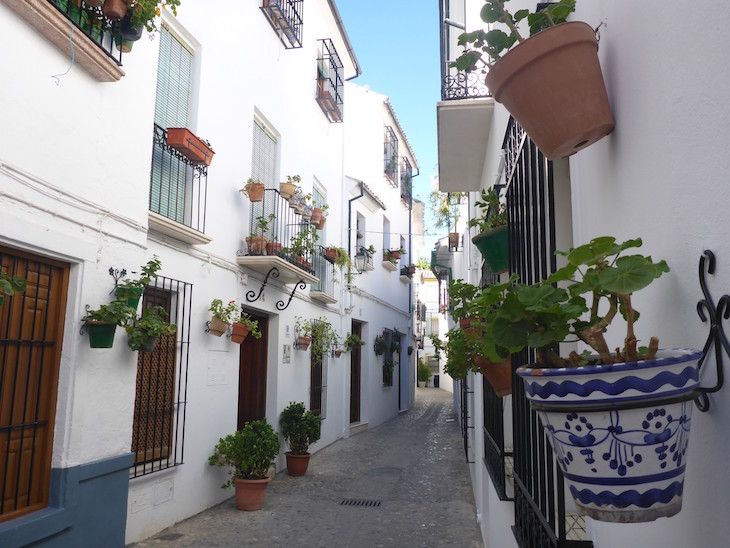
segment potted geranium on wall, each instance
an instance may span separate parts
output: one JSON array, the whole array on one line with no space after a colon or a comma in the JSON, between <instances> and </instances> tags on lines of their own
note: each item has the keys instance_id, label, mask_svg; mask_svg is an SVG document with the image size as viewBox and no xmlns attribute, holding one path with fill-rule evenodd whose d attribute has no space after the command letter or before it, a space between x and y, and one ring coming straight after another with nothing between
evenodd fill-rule
<instances>
[{"instance_id":1,"label":"potted geranium on wall","mask_svg":"<svg viewBox=\"0 0 730 548\"><path fill-rule=\"evenodd\" d=\"M476 227L480 232L471 239L484 258L493 273L497 274L507 271L509 263L506 205L500 202L498 193L491 187L489 191L481 189L481 199L475 200L475 205L481 209L481 216L470 219L468 224L469 228Z\"/></svg>"},{"instance_id":2,"label":"potted geranium on wall","mask_svg":"<svg viewBox=\"0 0 730 548\"><path fill-rule=\"evenodd\" d=\"M306 472L311 455L308 451L309 446L319 440L321 435L321 418L307 409L303 403L292 402L281 412L280 421L281 433L289 446L290 451L285 453L288 474L292 476L303 476Z\"/></svg>"},{"instance_id":3,"label":"potted geranium on wall","mask_svg":"<svg viewBox=\"0 0 730 548\"><path fill-rule=\"evenodd\" d=\"M481 18L486 24L503 23L508 31L497 29L466 32L459 37L459 45L466 46L465 52L450 66L468 72L481 68L486 74L486 83L495 100L503 104L524 129L549 160L566 157L598 141L613 130L614 124L597 54L598 42L594 29L582 22L566 22L567 17L575 10L575 0L560 0L535 13L523 9L511 14L505 10L504 0L487 0L481 11ZM524 19L529 25L530 37L524 38L517 28Z\"/></svg>"},{"instance_id":4,"label":"potted geranium on wall","mask_svg":"<svg viewBox=\"0 0 730 548\"><path fill-rule=\"evenodd\" d=\"M243 343L243 342L249 334L256 339L261 338L262 334L258 328L258 321L251 319L249 315L244 312L241 312L240 317L233 317L235 318L232 324L232 333L231 338L232 342L239 344Z\"/></svg>"},{"instance_id":5,"label":"potted geranium on wall","mask_svg":"<svg viewBox=\"0 0 730 548\"><path fill-rule=\"evenodd\" d=\"M280 449L279 438L265 419L247 422L241 430L220 439L213 454L209 458L209 465L230 467L230 479L221 486L225 489L235 486L236 507L240 510L252 511L261 509L264 505L266 488L271 480L267 475L269 468L278 454Z\"/></svg>"},{"instance_id":6,"label":"potted geranium on wall","mask_svg":"<svg viewBox=\"0 0 730 548\"><path fill-rule=\"evenodd\" d=\"M153 352L155 348L157 340L162 336L169 336L176 333L176 326L169 323L165 320L168 314L162 306L154 306L143 310L141 317L137 318L132 318L131 322L125 327L128 337L128 345L133 351Z\"/></svg>"},{"instance_id":7,"label":"potted geranium on wall","mask_svg":"<svg viewBox=\"0 0 730 548\"><path fill-rule=\"evenodd\" d=\"M135 310L124 301L116 300L108 304L101 304L98 309L89 309L87 306L87 313L83 319L85 331L89 334L90 348L112 348L117 326L125 326L131 321L135 314Z\"/></svg>"},{"instance_id":8,"label":"potted geranium on wall","mask_svg":"<svg viewBox=\"0 0 730 548\"><path fill-rule=\"evenodd\" d=\"M482 321L484 350L489 357L502 358L528 347L535 349L537 364L517 369L532 407L537 410L577 506L587 515L602 521L640 522L673 515L680 512L692 409L698 382L698 361L703 353L686 349L659 350L658 338L652 336L647 347L640 347L633 327L638 317L630 297L670 270L664 261L654 262L650 257L623 253L642 244L640 239L617 243L614 237L602 237L564 253L568 264L543 281L532 285L515 283L506 287L500 301ZM624 316L626 329L622 348L610 349L604 333L619 316ZM558 352L558 343L579 339L594 351L563 357Z\"/></svg>"},{"instance_id":9,"label":"potted geranium on wall","mask_svg":"<svg viewBox=\"0 0 730 548\"><path fill-rule=\"evenodd\" d=\"M214 335L219 337L223 335L231 324L238 310L238 308L235 300L231 300L224 306L221 299L214 299L211 303L209 310L212 314L209 324L209 332Z\"/></svg>"}]
</instances>

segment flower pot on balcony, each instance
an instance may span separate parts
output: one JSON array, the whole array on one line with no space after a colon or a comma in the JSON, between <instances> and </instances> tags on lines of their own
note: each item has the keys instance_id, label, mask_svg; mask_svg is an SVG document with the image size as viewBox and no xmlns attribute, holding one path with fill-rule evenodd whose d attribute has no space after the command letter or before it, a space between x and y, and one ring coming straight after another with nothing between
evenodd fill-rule
<instances>
[{"instance_id":1,"label":"flower pot on balcony","mask_svg":"<svg viewBox=\"0 0 730 548\"><path fill-rule=\"evenodd\" d=\"M339 251L335 248L326 248L325 253L325 259L333 265L339 256Z\"/></svg>"},{"instance_id":2,"label":"flower pot on balcony","mask_svg":"<svg viewBox=\"0 0 730 548\"><path fill-rule=\"evenodd\" d=\"M209 332L217 337L221 337L227 330L230 325L229 324L214 316L213 316L209 323Z\"/></svg>"},{"instance_id":3,"label":"flower pot on balcony","mask_svg":"<svg viewBox=\"0 0 730 548\"><path fill-rule=\"evenodd\" d=\"M395 260L399 260L401 256L401 254L400 250L390 250L389 253L389 258Z\"/></svg>"},{"instance_id":4,"label":"flower pot on balcony","mask_svg":"<svg viewBox=\"0 0 730 548\"><path fill-rule=\"evenodd\" d=\"M245 186L246 193L251 203L252 202L261 202L263 199L265 188L264 183L258 182L253 182L251 183L247 183Z\"/></svg>"},{"instance_id":5,"label":"flower pot on balcony","mask_svg":"<svg viewBox=\"0 0 730 548\"><path fill-rule=\"evenodd\" d=\"M232 334L231 338L232 342L237 344L241 344L245 339L251 331L250 327L242 323L233 321L232 326Z\"/></svg>"},{"instance_id":6,"label":"flower pot on balcony","mask_svg":"<svg viewBox=\"0 0 730 548\"><path fill-rule=\"evenodd\" d=\"M449 247L453 248L457 248L459 244L459 240L460 234L457 232L452 232L454 233L449 233Z\"/></svg>"},{"instance_id":7,"label":"flower pot on balcony","mask_svg":"<svg viewBox=\"0 0 730 548\"><path fill-rule=\"evenodd\" d=\"M280 194L283 199L290 199L294 193L296 189L296 183L282 182L280 184Z\"/></svg>"},{"instance_id":8,"label":"flower pot on balcony","mask_svg":"<svg viewBox=\"0 0 730 548\"><path fill-rule=\"evenodd\" d=\"M312 214L314 208L310 205L304 204L301 212L302 218L305 222L309 222L311 219Z\"/></svg>"},{"instance_id":9,"label":"flower pot on balcony","mask_svg":"<svg viewBox=\"0 0 730 548\"><path fill-rule=\"evenodd\" d=\"M315 222L315 225L318 230L322 230L323 229L327 219L326 217L322 216L316 224Z\"/></svg>"},{"instance_id":10,"label":"flower pot on balcony","mask_svg":"<svg viewBox=\"0 0 730 548\"><path fill-rule=\"evenodd\" d=\"M134 42L138 41L141 37L143 32L143 27L136 28L132 26L130 13L127 13L121 21L114 21L112 28L112 32L117 49L122 51L123 53L127 53L131 51Z\"/></svg>"},{"instance_id":11,"label":"flower pot on balcony","mask_svg":"<svg viewBox=\"0 0 730 548\"><path fill-rule=\"evenodd\" d=\"M509 260L508 237L507 226L503 225L494 229L486 231L473 237L472 241L483 256L487 264L493 273L498 274L507 271L509 264Z\"/></svg>"},{"instance_id":12,"label":"flower pot on balcony","mask_svg":"<svg viewBox=\"0 0 730 548\"><path fill-rule=\"evenodd\" d=\"M655 360L569 368L544 369L521 367L516 371L522 378L531 407L538 412L570 491L582 512L597 520L613 522L644 522L674 515L681 510L683 488L693 404L698 384L698 361L703 354L693 349L659 350Z\"/></svg>"},{"instance_id":13,"label":"flower pot on balcony","mask_svg":"<svg viewBox=\"0 0 730 548\"><path fill-rule=\"evenodd\" d=\"M322 214L323 212L322 208L316 207L314 207L312 211L311 218L311 222L316 225L319 223L322 218Z\"/></svg>"},{"instance_id":14,"label":"flower pot on balcony","mask_svg":"<svg viewBox=\"0 0 730 548\"><path fill-rule=\"evenodd\" d=\"M194 164L210 166L214 153L205 143L186 128L167 128L167 144L179 152Z\"/></svg>"},{"instance_id":15,"label":"flower pot on balcony","mask_svg":"<svg viewBox=\"0 0 730 548\"><path fill-rule=\"evenodd\" d=\"M112 21L117 21L122 19L126 14L130 0L104 0L102 7L102 12L106 18Z\"/></svg>"},{"instance_id":16,"label":"flower pot on balcony","mask_svg":"<svg viewBox=\"0 0 730 548\"><path fill-rule=\"evenodd\" d=\"M246 242L248 249L249 255L263 255L265 251L268 240L267 236L252 236L244 238Z\"/></svg>"},{"instance_id":17,"label":"flower pot on balcony","mask_svg":"<svg viewBox=\"0 0 730 548\"><path fill-rule=\"evenodd\" d=\"M94 321L85 321L85 328L89 336L90 348L112 348L114 340L117 325L113 323Z\"/></svg>"},{"instance_id":18,"label":"flower pot on balcony","mask_svg":"<svg viewBox=\"0 0 730 548\"><path fill-rule=\"evenodd\" d=\"M279 256L281 253L282 244L278 242L268 242L266 245L266 254L270 256Z\"/></svg>"},{"instance_id":19,"label":"flower pot on balcony","mask_svg":"<svg viewBox=\"0 0 730 548\"><path fill-rule=\"evenodd\" d=\"M507 52L487 73L486 83L495 100L503 104L524 129L549 160L566 157L598 141L613 130L614 124L597 54L598 44L594 30L584 22L568 22L543 30Z\"/></svg>"},{"instance_id":20,"label":"flower pot on balcony","mask_svg":"<svg viewBox=\"0 0 730 548\"><path fill-rule=\"evenodd\" d=\"M481 356L477 356L474 361L477 366L490 384L498 397L504 397L512 394L512 377L511 358L502 362L495 363Z\"/></svg>"}]
</instances>

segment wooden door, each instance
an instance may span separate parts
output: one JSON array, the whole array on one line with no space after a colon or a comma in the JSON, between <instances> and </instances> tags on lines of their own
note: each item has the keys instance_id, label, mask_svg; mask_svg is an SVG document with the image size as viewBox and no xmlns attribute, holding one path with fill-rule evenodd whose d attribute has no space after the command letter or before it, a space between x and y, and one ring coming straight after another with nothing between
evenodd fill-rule
<instances>
[{"instance_id":1,"label":"wooden door","mask_svg":"<svg viewBox=\"0 0 730 548\"><path fill-rule=\"evenodd\" d=\"M259 340L248 335L240 347L239 378L238 418L237 425L239 430L248 422L265 418L266 414L267 349L268 345L268 317L248 313L251 318L258 321L258 327L263 336Z\"/></svg>"},{"instance_id":2,"label":"wooden door","mask_svg":"<svg viewBox=\"0 0 730 548\"><path fill-rule=\"evenodd\" d=\"M357 345L352 351L350 355L351 359L350 367L351 371L350 380L351 378L350 401L350 423L360 422L361 392L361 346ZM352 321L352 333L362 338L362 323Z\"/></svg>"}]
</instances>

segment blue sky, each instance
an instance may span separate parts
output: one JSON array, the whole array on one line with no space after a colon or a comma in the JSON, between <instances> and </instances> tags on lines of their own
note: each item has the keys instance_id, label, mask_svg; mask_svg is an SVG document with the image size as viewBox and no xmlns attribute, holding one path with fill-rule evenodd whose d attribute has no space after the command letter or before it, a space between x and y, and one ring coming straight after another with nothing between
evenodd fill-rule
<instances>
[{"instance_id":1,"label":"blue sky","mask_svg":"<svg viewBox=\"0 0 730 548\"><path fill-rule=\"evenodd\" d=\"M417 158L421 174L414 178L414 195L427 202L430 189L430 179L437 166L436 104L440 99L440 76L439 17L438 2L434 0L336 0L337 6L362 70L362 75L353 81L360 85L368 85L375 91L388 95ZM434 238L427 238L427 249L433 248Z\"/></svg>"}]
</instances>

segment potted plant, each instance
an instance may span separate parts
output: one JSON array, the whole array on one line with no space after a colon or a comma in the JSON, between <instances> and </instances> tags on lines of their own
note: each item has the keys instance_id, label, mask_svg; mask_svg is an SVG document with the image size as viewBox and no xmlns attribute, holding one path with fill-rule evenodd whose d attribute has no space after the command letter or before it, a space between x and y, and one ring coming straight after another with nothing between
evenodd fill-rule
<instances>
[{"instance_id":1,"label":"potted plant","mask_svg":"<svg viewBox=\"0 0 730 548\"><path fill-rule=\"evenodd\" d=\"M290 199L294 193L298 186L301 181L301 177L298 175L291 176L287 175L287 182L280 182L280 194L283 199Z\"/></svg>"},{"instance_id":2,"label":"potted plant","mask_svg":"<svg viewBox=\"0 0 730 548\"><path fill-rule=\"evenodd\" d=\"M87 307L87 312L83 319L85 331L89 334L90 348L112 348L117 325L118 326L126 326L128 322L132 319L135 313L134 309L128 305L126 301L116 300L108 304L100 305L99 309L91 310Z\"/></svg>"},{"instance_id":3,"label":"potted plant","mask_svg":"<svg viewBox=\"0 0 730 548\"><path fill-rule=\"evenodd\" d=\"M234 320L232 324L232 332L231 339L233 343L241 344L250 333L255 339L261 338L262 334L258 328L258 321L250 318L245 312L241 312L240 317L234 317Z\"/></svg>"},{"instance_id":4,"label":"potted plant","mask_svg":"<svg viewBox=\"0 0 730 548\"><path fill-rule=\"evenodd\" d=\"M458 247L460 233L456 232L457 225L461 215L462 192L444 193L434 189L429 196L429 208L432 214L436 228L449 231L449 247Z\"/></svg>"},{"instance_id":5,"label":"potted plant","mask_svg":"<svg viewBox=\"0 0 730 548\"><path fill-rule=\"evenodd\" d=\"M111 21L117 21L122 19L126 14L131 0L105 0L102 7L102 11L105 17Z\"/></svg>"},{"instance_id":6,"label":"potted plant","mask_svg":"<svg viewBox=\"0 0 730 548\"><path fill-rule=\"evenodd\" d=\"M244 186L240 191L244 195L248 197L251 202L261 202L263 199L265 189L265 185L259 181L255 181L253 178L249 178Z\"/></svg>"},{"instance_id":7,"label":"potted plant","mask_svg":"<svg viewBox=\"0 0 730 548\"><path fill-rule=\"evenodd\" d=\"M268 239L266 235L269 230L269 224L275 217L274 213L271 213L268 217L263 215L257 216L255 220L253 235L246 237L245 239L248 249L249 255L263 255L266 250Z\"/></svg>"},{"instance_id":8,"label":"potted plant","mask_svg":"<svg viewBox=\"0 0 730 548\"><path fill-rule=\"evenodd\" d=\"M282 256L282 245L278 240L278 236L272 235L272 240L266 243L266 254L270 256Z\"/></svg>"},{"instance_id":9,"label":"potted plant","mask_svg":"<svg viewBox=\"0 0 730 548\"><path fill-rule=\"evenodd\" d=\"M235 300L231 300L224 306L221 299L214 299L211 303L209 310L212 314L209 327L209 332L214 335L219 337L223 335L231 324L238 313L238 307Z\"/></svg>"},{"instance_id":10,"label":"potted plant","mask_svg":"<svg viewBox=\"0 0 730 548\"><path fill-rule=\"evenodd\" d=\"M320 439L321 431L321 418L305 408L303 403L291 402L281 413L279 422L281 433L290 448L285 454L288 474L292 476L303 476L306 472L311 455L308 451L309 446Z\"/></svg>"},{"instance_id":11,"label":"potted plant","mask_svg":"<svg viewBox=\"0 0 730 548\"><path fill-rule=\"evenodd\" d=\"M618 244L614 237L599 237L564 254L568 264L538 284L507 284L500 301L484 322L483 347L487 355L504 357L530 346L537 356L535 365L518 369L533 410L537 410L577 506L587 515L603 521L638 522L674 515L680 510L685 463L695 388L698 384L698 361L703 353L685 349L659 350L658 338L652 337L646 347L639 347L634 328L638 315L633 307L631 296L670 270L664 261L654 262L650 257L623 253L642 244L639 238ZM622 349L610 350L605 334L618 314L624 317L626 328ZM558 343L579 339L594 351L560 356Z\"/></svg>"},{"instance_id":12,"label":"potted plant","mask_svg":"<svg viewBox=\"0 0 730 548\"><path fill-rule=\"evenodd\" d=\"M401 352L401 344L400 342L402 334L397 328L394 328L393 333L391 339L390 352L395 354Z\"/></svg>"},{"instance_id":13,"label":"potted plant","mask_svg":"<svg viewBox=\"0 0 730 548\"><path fill-rule=\"evenodd\" d=\"M4 302L6 294L9 297L13 296L15 292L24 292L27 286L27 281L19 276L11 276L7 273L3 271L0 271L0 307Z\"/></svg>"},{"instance_id":14,"label":"potted plant","mask_svg":"<svg viewBox=\"0 0 730 548\"><path fill-rule=\"evenodd\" d=\"M133 351L152 352L159 337L173 335L176 331L176 326L168 323L165 319L168 314L162 306L154 306L143 310L141 317L137 318L134 316L125 328L128 337L127 341L128 345Z\"/></svg>"},{"instance_id":15,"label":"potted plant","mask_svg":"<svg viewBox=\"0 0 730 548\"><path fill-rule=\"evenodd\" d=\"M186 128L172 128L167 128L167 136L166 141L168 145L175 149L188 159L192 164L210 166L214 152L209 145L209 142L198 137Z\"/></svg>"},{"instance_id":16,"label":"potted plant","mask_svg":"<svg viewBox=\"0 0 730 548\"><path fill-rule=\"evenodd\" d=\"M322 230L326 222L328 213L329 206L327 204L323 204L320 209L321 209L320 217L315 221L314 218L314 212L313 210L312 220L311 222L315 225L318 230ZM316 212L316 207L315 210Z\"/></svg>"},{"instance_id":17,"label":"potted plant","mask_svg":"<svg viewBox=\"0 0 730 548\"><path fill-rule=\"evenodd\" d=\"M307 224L297 233L291 238L292 248L292 252L298 265L306 270L311 270L311 263L306 259L313 254L315 244L319 240L314 226Z\"/></svg>"},{"instance_id":18,"label":"potted plant","mask_svg":"<svg viewBox=\"0 0 730 548\"><path fill-rule=\"evenodd\" d=\"M128 305L136 311L137 307L146 287L152 280L156 280L158 276L158 272L161 268L161 262L157 255L153 255L153 258L140 267L141 273L137 278L125 280L118 284L115 289L115 296L120 300L126 301ZM131 274L138 274L132 270Z\"/></svg>"},{"instance_id":19,"label":"potted plant","mask_svg":"<svg viewBox=\"0 0 730 548\"><path fill-rule=\"evenodd\" d=\"M364 346L365 342L361 340L359 336L353 333L348 333L344 341L344 348L346 352L350 352L354 349L359 347Z\"/></svg>"},{"instance_id":20,"label":"potted plant","mask_svg":"<svg viewBox=\"0 0 730 548\"><path fill-rule=\"evenodd\" d=\"M325 317L321 317L316 320L306 320L298 316L296 318L296 328L300 337L300 345L305 343L304 350L311 344L311 351L313 359L317 360L321 360L324 354L337 348L340 339L339 335L334 329L331 323ZM306 341L301 342L302 337L310 339L308 344Z\"/></svg>"},{"instance_id":21,"label":"potted plant","mask_svg":"<svg viewBox=\"0 0 730 548\"><path fill-rule=\"evenodd\" d=\"M501 102L524 129L549 160L568 156L598 141L613 130L614 124L597 54L598 43L594 29L582 22L566 22L567 17L575 10L575 0L560 0L535 13L520 9L513 15L506 11L503 0L486 0L480 14L486 24L502 23L506 25L508 32L497 29L464 33L459 38L459 45L466 46L465 51L451 66L467 73L480 67L486 74L486 83L496 101ZM523 38L517 27L525 18L530 28L530 38Z\"/></svg>"},{"instance_id":22,"label":"potted plant","mask_svg":"<svg viewBox=\"0 0 730 548\"><path fill-rule=\"evenodd\" d=\"M220 439L213 453L209 458L209 464L215 466L225 466L230 467L230 478L222 486L225 490L235 485L236 507L240 510L258 510L263 507L265 498L265 491L270 479L267 475L269 468L280 451L280 443L277 435L265 419L245 423L241 430Z\"/></svg>"},{"instance_id":23,"label":"potted plant","mask_svg":"<svg viewBox=\"0 0 730 548\"><path fill-rule=\"evenodd\" d=\"M428 366L422 358L419 357L417 367L417 378L419 387L424 387L428 386L428 382L430 377L430 370Z\"/></svg>"},{"instance_id":24,"label":"potted plant","mask_svg":"<svg viewBox=\"0 0 730 548\"><path fill-rule=\"evenodd\" d=\"M481 199L475 200L475 205L481 208L482 216L470 219L468 224L469 228L476 227L479 233L471 239L484 258L493 273L497 274L507 271L509 264L507 220L505 204L500 202L498 193L491 187L488 191L481 189Z\"/></svg>"},{"instance_id":25,"label":"potted plant","mask_svg":"<svg viewBox=\"0 0 730 548\"><path fill-rule=\"evenodd\" d=\"M306 320L299 316L296 317L295 330L297 335L296 348L300 350L307 350L312 341L312 324L310 321Z\"/></svg>"},{"instance_id":26,"label":"potted plant","mask_svg":"<svg viewBox=\"0 0 730 548\"><path fill-rule=\"evenodd\" d=\"M404 249L398 248L400 249L393 249L389 250L388 255L388 259L392 262L394 262L400 259L402 254L404 253Z\"/></svg>"},{"instance_id":27,"label":"potted plant","mask_svg":"<svg viewBox=\"0 0 730 548\"><path fill-rule=\"evenodd\" d=\"M389 350L389 346L387 341L383 335L378 335L375 337L374 348L376 356L382 355Z\"/></svg>"}]
</instances>

